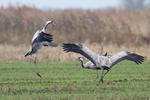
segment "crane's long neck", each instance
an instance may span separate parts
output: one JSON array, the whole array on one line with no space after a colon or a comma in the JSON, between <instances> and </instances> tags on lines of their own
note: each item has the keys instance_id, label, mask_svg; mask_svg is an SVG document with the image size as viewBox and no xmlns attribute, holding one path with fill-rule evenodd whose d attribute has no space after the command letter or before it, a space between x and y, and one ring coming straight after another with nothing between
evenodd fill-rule
<instances>
[{"instance_id":1,"label":"crane's long neck","mask_svg":"<svg viewBox=\"0 0 150 100\"><path fill-rule=\"evenodd\" d=\"M45 24L45 25L42 30L44 32L46 32L47 26L50 24Z\"/></svg>"},{"instance_id":2,"label":"crane's long neck","mask_svg":"<svg viewBox=\"0 0 150 100\"><path fill-rule=\"evenodd\" d=\"M85 68L83 61L84 60L80 60L82 68Z\"/></svg>"}]
</instances>

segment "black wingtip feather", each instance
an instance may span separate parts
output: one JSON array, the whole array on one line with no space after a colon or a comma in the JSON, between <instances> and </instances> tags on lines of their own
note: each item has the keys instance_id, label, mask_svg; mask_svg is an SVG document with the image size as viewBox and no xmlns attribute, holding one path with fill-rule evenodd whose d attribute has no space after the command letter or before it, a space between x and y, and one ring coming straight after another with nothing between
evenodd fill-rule
<instances>
[{"instance_id":1,"label":"black wingtip feather","mask_svg":"<svg viewBox=\"0 0 150 100\"><path fill-rule=\"evenodd\" d=\"M52 42L53 40L53 35L52 34L48 34L43 32L43 33L40 34L39 42L40 40L41 42L44 41Z\"/></svg>"},{"instance_id":2,"label":"black wingtip feather","mask_svg":"<svg viewBox=\"0 0 150 100\"><path fill-rule=\"evenodd\" d=\"M144 57L140 55L133 53L128 53L130 58L131 60L132 58L132 62L133 61L137 64L142 64L143 60L144 62Z\"/></svg>"},{"instance_id":3,"label":"black wingtip feather","mask_svg":"<svg viewBox=\"0 0 150 100\"><path fill-rule=\"evenodd\" d=\"M63 50L67 52L70 52L76 50L75 48L79 48L78 45L71 43L63 43Z\"/></svg>"},{"instance_id":4,"label":"black wingtip feather","mask_svg":"<svg viewBox=\"0 0 150 100\"><path fill-rule=\"evenodd\" d=\"M24 57L26 57L30 55L29 51L28 53L26 53Z\"/></svg>"}]
</instances>

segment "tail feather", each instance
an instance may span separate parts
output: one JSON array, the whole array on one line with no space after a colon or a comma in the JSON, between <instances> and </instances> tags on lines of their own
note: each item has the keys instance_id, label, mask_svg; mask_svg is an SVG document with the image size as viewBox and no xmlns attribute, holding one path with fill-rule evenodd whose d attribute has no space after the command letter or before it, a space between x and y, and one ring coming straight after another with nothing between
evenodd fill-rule
<instances>
[{"instance_id":1,"label":"tail feather","mask_svg":"<svg viewBox=\"0 0 150 100\"><path fill-rule=\"evenodd\" d=\"M25 54L25 57L29 56L30 54L31 56L31 52L29 52Z\"/></svg>"}]
</instances>

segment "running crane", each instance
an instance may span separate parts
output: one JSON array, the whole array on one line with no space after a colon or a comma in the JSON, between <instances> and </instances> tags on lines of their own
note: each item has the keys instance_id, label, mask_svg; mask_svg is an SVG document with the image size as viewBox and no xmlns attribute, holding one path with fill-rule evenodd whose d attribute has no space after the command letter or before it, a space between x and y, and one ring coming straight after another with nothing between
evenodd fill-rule
<instances>
[{"instance_id":1,"label":"running crane","mask_svg":"<svg viewBox=\"0 0 150 100\"><path fill-rule=\"evenodd\" d=\"M137 64L142 64L143 60L144 62L144 57L135 53L133 53L125 51L120 52L113 55L100 55L95 53L91 50L85 46L81 45L74 44L68 43L67 44L63 44L63 47L64 51L69 52L73 52L78 53L82 55L88 59L89 60L88 62L84 64L83 59L80 57L78 58L81 63L82 67L84 68L98 70L102 70L101 77L99 81L99 82L103 82L103 78L111 69L114 65L124 60L129 60L135 62ZM108 70L105 72L104 74L104 70Z\"/></svg>"}]
</instances>

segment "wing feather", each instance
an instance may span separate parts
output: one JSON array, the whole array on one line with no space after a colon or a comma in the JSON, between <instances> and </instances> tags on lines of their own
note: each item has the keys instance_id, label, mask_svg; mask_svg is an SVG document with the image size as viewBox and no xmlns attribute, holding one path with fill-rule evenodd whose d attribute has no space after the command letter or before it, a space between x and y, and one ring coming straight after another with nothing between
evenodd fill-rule
<instances>
[{"instance_id":1,"label":"wing feather","mask_svg":"<svg viewBox=\"0 0 150 100\"><path fill-rule=\"evenodd\" d=\"M137 64L142 64L143 60L144 62L144 57L135 53L125 52L127 51L123 51L118 53L114 55L113 55L110 57L111 65L112 66L124 60L129 60L135 62Z\"/></svg>"},{"instance_id":2,"label":"wing feather","mask_svg":"<svg viewBox=\"0 0 150 100\"><path fill-rule=\"evenodd\" d=\"M78 53L82 55L92 62L92 63L96 65L96 64L95 60L97 56L93 51L86 47L82 45L78 45L70 43L64 43L63 46L64 51L69 52L73 52Z\"/></svg>"},{"instance_id":3,"label":"wing feather","mask_svg":"<svg viewBox=\"0 0 150 100\"><path fill-rule=\"evenodd\" d=\"M49 42L49 43L53 41L53 36L51 34L47 34L47 33L42 32L38 34L40 35L37 36L37 39L36 37L32 43L33 45L35 42L40 43L45 42Z\"/></svg>"},{"instance_id":4,"label":"wing feather","mask_svg":"<svg viewBox=\"0 0 150 100\"><path fill-rule=\"evenodd\" d=\"M39 34L38 41L41 42L52 42L52 38L53 39L51 34L47 34L47 33L42 32Z\"/></svg>"}]
</instances>

